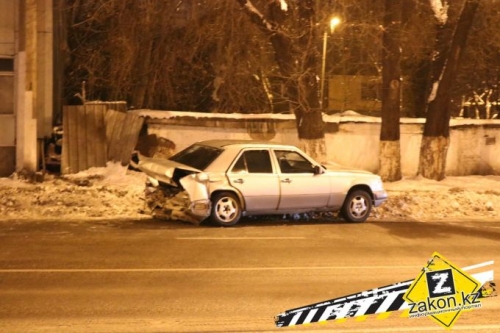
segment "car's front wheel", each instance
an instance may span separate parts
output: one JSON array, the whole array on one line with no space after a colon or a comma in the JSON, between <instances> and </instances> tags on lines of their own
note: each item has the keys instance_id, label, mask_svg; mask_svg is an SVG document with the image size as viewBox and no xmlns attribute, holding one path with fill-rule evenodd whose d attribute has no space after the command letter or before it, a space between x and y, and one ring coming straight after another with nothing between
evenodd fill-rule
<instances>
[{"instance_id":1,"label":"car's front wheel","mask_svg":"<svg viewBox=\"0 0 500 333\"><path fill-rule=\"evenodd\" d=\"M342 207L341 212L342 217L346 220L350 222L364 222L368 217L371 211L372 207L372 200L370 194L363 190L355 190L347 195L346 199Z\"/></svg>"},{"instance_id":2,"label":"car's front wheel","mask_svg":"<svg viewBox=\"0 0 500 333\"><path fill-rule=\"evenodd\" d=\"M223 192L215 194L212 200L212 209L210 218L212 222L222 226L231 226L236 224L240 220L241 214L241 206L239 201L236 195L232 193L228 192Z\"/></svg>"}]
</instances>

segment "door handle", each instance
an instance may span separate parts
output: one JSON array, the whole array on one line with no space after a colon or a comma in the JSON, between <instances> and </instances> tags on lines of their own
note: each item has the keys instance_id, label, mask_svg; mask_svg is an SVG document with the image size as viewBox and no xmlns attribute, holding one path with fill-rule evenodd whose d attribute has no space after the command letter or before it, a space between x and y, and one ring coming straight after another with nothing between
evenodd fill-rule
<instances>
[{"instance_id":1,"label":"door handle","mask_svg":"<svg viewBox=\"0 0 500 333\"><path fill-rule=\"evenodd\" d=\"M234 183L243 184L244 182L244 180L242 179L237 179L233 181Z\"/></svg>"},{"instance_id":2,"label":"door handle","mask_svg":"<svg viewBox=\"0 0 500 333\"><path fill-rule=\"evenodd\" d=\"M284 179L282 179L281 182L284 183L291 183L292 181L288 178Z\"/></svg>"}]
</instances>

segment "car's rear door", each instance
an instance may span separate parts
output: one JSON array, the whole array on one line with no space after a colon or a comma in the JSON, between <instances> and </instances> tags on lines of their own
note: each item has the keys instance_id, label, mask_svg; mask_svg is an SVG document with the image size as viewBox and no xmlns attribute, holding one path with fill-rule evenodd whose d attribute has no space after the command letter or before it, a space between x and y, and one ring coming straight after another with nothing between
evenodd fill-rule
<instances>
[{"instance_id":1,"label":"car's rear door","mask_svg":"<svg viewBox=\"0 0 500 333\"><path fill-rule=\"evenodd\" d=\"M271 212L277 210L278 206L280 191L280 185L277 173L273 169L270 153L269 149L247 149L241 152L241 153L228 173L228 178L231 185L242 193L245 201L245 211L250 212L269 211Z\"/></svg>"},{"instance_id":2,"label":"car's rear door","mask_svg":"<svg viewBox=\"0 0 500 333\"><path fill-rule=\"evenodd\" d=\"M274 152L280 168L279 180L280 180L281 197L279 205L279 210L293 211L295 209L310 209L326 207L329 201L331 190L331 179L325 174L315 174L312 163L296 151L276 150Z\"/></svg>"}]
</instances>

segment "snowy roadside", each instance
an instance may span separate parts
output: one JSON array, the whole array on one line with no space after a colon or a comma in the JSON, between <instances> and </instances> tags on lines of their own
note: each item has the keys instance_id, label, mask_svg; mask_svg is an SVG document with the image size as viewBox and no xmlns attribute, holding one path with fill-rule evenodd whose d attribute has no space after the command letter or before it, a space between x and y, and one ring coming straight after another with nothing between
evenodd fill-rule
<instances>
[{"instance_id":1,"label":"snowy roadside","mask_svg":"<svg viewBox=\"0 0 500 333\"><path fill-rule=\"evenodd\" d=\"M84 219L101 219L124 218L130 219L147 218L148 216L138 213L143 207L143 196L146 177L143 173L130 171L118 164L108 164L107 168L94 168L75 174L58 177L51 175L45 175L43 182L31 183L19 178L14 175L8 178L0 178L0 220L35 219L63 219L67 220Z\"/></svg>"},{"instance_id":2,"label":"snowy roadside","mask_svg":"<svg viewBox=\"0 0 500 333\"><path fill-rule=\"evenodd\" d=\"M420 177L408 178L396 182L384 183L385 188L388 192L389 198L386 203L375 209L371 219L381 220L404 220L427 221L445 220L456 221L500 221L500 176L463 176L461 177L448 177L442 181L434 181Z\"/></svg>"},{"instance_id":3,"label":"snowy roadside","mask_svg":"<svg viewBox=\"0 0 500 333\"><path fill-rule=\"evenodd\" d=\"M93 168L77 174L60 177L46 175L44 181L39 183L31 183L14 177L0 178L0 220L12 220L33 219L58 220L113 219L117 218L136 219L151 218L141 212L144 207L144 187L146 176L142 173L126 169L118 165L111 164L104 168ZM392 221L430 221L443 220L500 221L500 176L468 176L466 177L449 177L440 182L419 178L406 179L391 183L384 183L389 195L387 202L373 211L369 221L387 220Z\"/></svg>"}]
</instances>

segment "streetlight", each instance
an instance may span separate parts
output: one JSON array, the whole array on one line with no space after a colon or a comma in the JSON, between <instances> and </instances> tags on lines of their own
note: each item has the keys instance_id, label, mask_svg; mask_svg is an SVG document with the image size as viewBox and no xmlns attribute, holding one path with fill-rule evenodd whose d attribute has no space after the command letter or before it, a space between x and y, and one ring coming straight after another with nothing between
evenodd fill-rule
<instances>
[{"instance_id":1,"label":"streetlight","mask_svg":"<svg viewBox=\"0 0 500 333\"><path fill-rule=\"evenodd\" d=\"M323 109L324 92L325 84L326 59L327 41L328 33L327 29L325 29L323 37L323 42L322 65L321 73L320 92L320 108ZM341 22L340 18L335 16L331 18L329 22L330 34L333 33L335 29Z\"/></svg>"}]
</instances>

